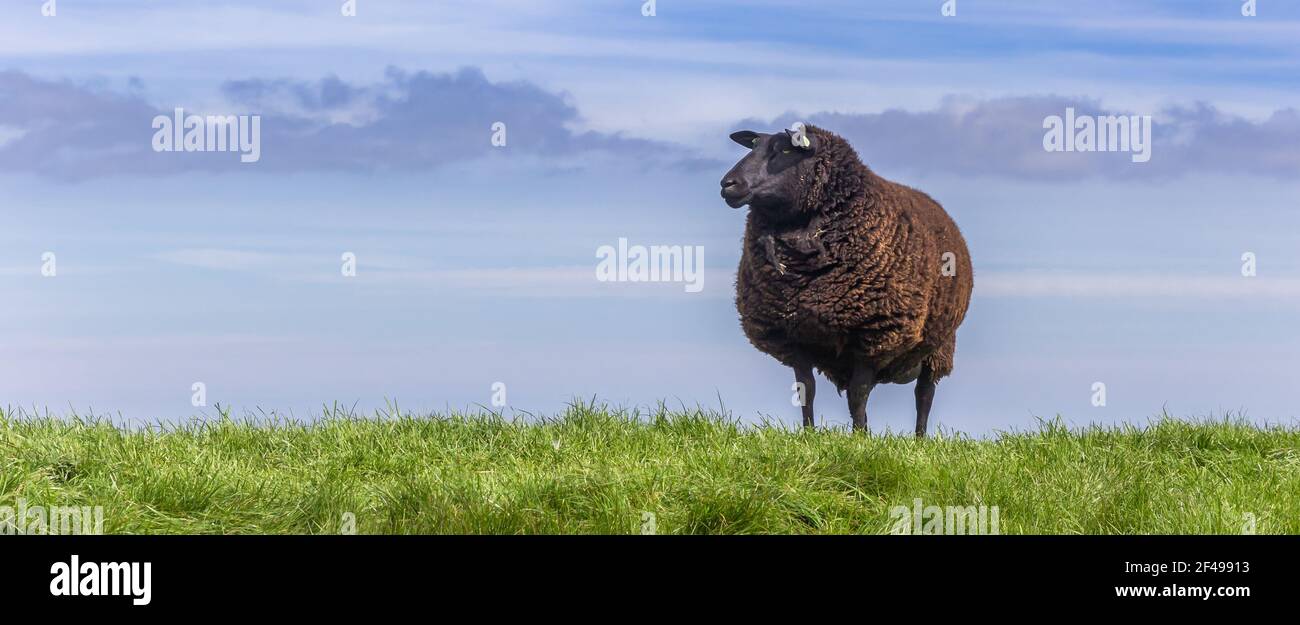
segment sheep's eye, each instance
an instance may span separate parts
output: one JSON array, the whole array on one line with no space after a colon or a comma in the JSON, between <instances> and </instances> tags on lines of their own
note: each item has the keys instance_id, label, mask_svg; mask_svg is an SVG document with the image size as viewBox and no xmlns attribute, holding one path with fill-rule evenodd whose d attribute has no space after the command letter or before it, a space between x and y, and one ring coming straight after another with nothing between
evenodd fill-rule
<instances>
[{"instance_id":1,"label":"sheep's eye","mask_svg":"<svg viewBox=\"0 0 1300 625\"><path fill-rule=\"evenodd\" d=\"M752 139L751 144L751 145L756 146L758 145L759 139L760 138L756 137Z\"/></svg>"},{"instance_id":2,"label":"sheep's eye","mask_svg":"<svg viewBox=\"0 0 1300 625\"><path fill-rule=\"evenodd\" d=\"M782 150L782 154L787 154L791 153L791 150L787 149L783 149L785 150Z\"/></svg>"}]
</instances>

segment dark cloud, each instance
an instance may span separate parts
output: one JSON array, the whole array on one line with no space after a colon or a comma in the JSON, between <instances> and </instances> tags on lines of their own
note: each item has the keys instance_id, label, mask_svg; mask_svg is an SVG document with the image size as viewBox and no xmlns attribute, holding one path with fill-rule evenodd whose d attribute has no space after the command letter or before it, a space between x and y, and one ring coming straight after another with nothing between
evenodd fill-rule
<instances>
[{"instance_id":1,"label":"dark cloud","mask_svg":"<svg viewBox=\"0 0 1300 625\"><path fill-rule=\"evenodd\" d=\"M363 99L367 93L367 89L351 85L334 76L330 76L315 82L293 81L285 79L273 80L253 79L224 82L221 90L231 102L262 110L276 107L276 101L287 99L301 109L308 111L324 111L343 110Z\"/></svg>"},{"instance_id":2,"label":"dark cloud","mask_svg":"<svg viewBox=\"0 0 1300 625\"><path fill-rule=\"evenodd\" d=\"M68 178L123 174L163 175L187 171L419 171L485 156L532 156L552 168L567 169L611 157L629 159L639 166L691 170L725 168L726 163L705 158L680 145L613 134L570 130L582 121L578 110L565 97L525 81L491 82L476 68L452 73L407 72L391 69L375 84L352 84L333 76L314 81L251 79L226 82L220 89L229 103L220 110L190 110L184 102L145 101L143 85L134 79L123 93L88 84L41 80L16 71L0 72L0 169ZM929 111L890 110L872 114L824 112L803 116L792 113L770 120L744 120L738 126L772 130L802 120L839 132L852 142L867 163L879 170L1046 179L1101 177L1125 179L1163 179L1197 173L1248 173L1278 177L1300 175L1300 112L1285 108L1260 121L1227 114L1206 103L1145 111L1108 111L1095 100L1036 96L973 100L951 97ZM202 115L261 114L261 161L244 165L236 153L160 153L152 151L153 119L179 106ZM1068 106L1081 115L1152 115L1154 123L1150 162L1133 163L1128 152L1047 152L1043 150L1044 117L1063 114ZM490 144L493 123L506 123L508 148L499 151Z\"/></svg>"},{"instance_id":3,"label":"dark cloud","mask_svg":"<svg viewBox=\"0 0 1300 625\"><path fill-rule=\"evenodd\" d=\"M58 174L90 168L104 170L118 168L113 164L122 158L134 158L150 148L150 122L157 111L139 99L65 82L47 82L13 71L0 72L0 128L9 138L0 144L0 167L5 171L31 171Z\"/></svg>"},{"instance_id":4,"label":"dark cloud","mask_svg":"<svg viewBox=\"0 0 1300 625\"><path fill-rule=\"evenodd\" d=\"M568 159L577 161L593 155L636 159L648 166L679 167L706 163L681 146L596 132L575 132L569 129L580 120L578 111L561 96L526 82L490 82L481 71L471 68L448 74L389 70L384 81L373 85L353 85L331 76L315 82L253 79L227 82L221 90L231 104L223 110L189 110L188 115L261 115L261 159L255 164L241 164L236 153L163 153L152 151L153 119L185 103L148 103L136 95L115 93L66 82L48 82L17 72L0 73L0 129L18 137L0 144L0 166L9 171L32 171L53 176L76 178L113 174L166 174L187 171L419 170L488 155L532 155L561 166ZM507 148L494 148L490 141L494 122L506 124Z\"/></svg>"},{"instance_id":5,"label":"dark cloud","mask_svg":"<svg viewBox=\"0 0 1300 625\"><path fill-rule=\"evenodd\" d=\"M790 112L774 120L746 119L737 126L764 129L789 127L794 121L805 121L845 135L868 164L881 171L933 172L1039 179L1066 179L1097 176L1127 179L1161 179L1200 173L1253 174L1288 178L1300 175L1300 114L1294 109L1279 110L1260 122L1228 114L1208 104L1166 108L1156 111L1118 111L1105 109L1095 100L1045 96L1037 97L1011 97L977 101L948 98L935 110L915 112L890 110L874 114L825 112L802 116ZM1044 119L1051 115L1064 116L1067 107L1073 107L1078 115L1152 115L1152 156L1146 163L1134 163L1129 152L1048 152L1043 149Z\"/></svg>"}]
</instances>

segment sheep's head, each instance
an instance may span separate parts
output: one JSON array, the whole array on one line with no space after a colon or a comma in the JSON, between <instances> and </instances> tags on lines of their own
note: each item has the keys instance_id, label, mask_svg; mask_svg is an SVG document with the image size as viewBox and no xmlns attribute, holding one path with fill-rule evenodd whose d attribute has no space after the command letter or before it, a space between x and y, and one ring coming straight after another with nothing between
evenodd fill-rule
<instances>
[{"instance_id":1,"label":"sheep's head","mask_svg":"<svg viewBox=\"0 0 1300 625\"><path fill-rule=\"evenodd\" d=\"M747 204L754 210L760 211L779 221L798 218L803 203L803 194L807 191L804 181L812 175L821 138L810 132L805 132L801 124L794 129L771 134L746 131L734 132L729 138L750 150L721 180L721 196L733 209Z\"/></svg>"}]
</instances>

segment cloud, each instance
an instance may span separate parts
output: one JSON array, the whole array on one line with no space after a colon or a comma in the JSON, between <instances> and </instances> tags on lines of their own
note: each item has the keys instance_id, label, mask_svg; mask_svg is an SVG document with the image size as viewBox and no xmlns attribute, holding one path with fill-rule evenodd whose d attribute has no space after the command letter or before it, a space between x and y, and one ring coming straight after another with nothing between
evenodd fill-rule
<instances>
[{"instance_id":1,"label":"cloud","mask_svg":"<svg viewBox=\"0 0 1300 625\"><path fill-rule=\"evenodd\" d=\"M766 129L789 127L795 121L809 122L839 133L852 143L867 164L879 170L1040 179L1069 179L1100 177L1135 180L1164 179L1200 173L1251 174L1290 179L1300 173L1300 112L1291 108L1277 110L1265 119L1254 121L1220 111L1208 103L1169 107L1156 111L1119 111L1106 109L1097 100L1047 96L1004 97L979 101L950 95L935 109L923 111L888 110L870 114L823 112L802 116L791 112L770 121L746 119L736 126ZM1151 115L1153 124L1150 162L1135 163L1128 152L1048 152L1043 149L1044 121L1047 116L1064 116L1067 107L1075 109L1077 115Z\"/></svg>"},{"instance_id":2,"label":"cloud","mask_svg":"<svg viewBox=\"0 0 1300 625\"><path fill-rule=\"evenodd\" d=\"M92 164L109 167L120 158L149 149L150 123L155 111L139 99L65 82L50 82L37 79L16 71L0 72L0 127L4 127L6 139L0 146L0 167L7 171L57 172L77 169Z\"/></svg>"},{"instance_id":3,"label":"cloud","mask_svg":"<svg viewBox=\"0 0 1300 625\"><path fill-rule=\"evenodd\" d=\"M544 266L455 269L421 269L382 271L367 277L372 284L439 289L463 295L539 298L663 298L730 299L734 297L735 270L710 267L683 280L655 282L606 282L597 280L594 262L590 265ZM688 284L699 290L687 289Z\"/></svg>"},{"instance_id":4,"label":"cloud","mask_svg":"<svg viewBox=\"0 0 1300 625\"><path fill-rule=\"evenodd\" d=\"M341 171L422 171L484 159L546 170L581 168L619 158L636 165L686 170L726 166L678 143L626 136L618 132L577 131L585 121L567 93L549 91L525 80L492 82L479 69L470 67L452 73L408 72L391 67L380 81L361 85L330 76L315 80L247 78L221 84L222 110L185 110L190 115L261 115L260 159L254 165L229 152L153 152L154 116L168 116L185 102L154 103L144 100L137 89L123 94L90 85L42 80L16 71L0 72L0 167L11 172L31 172L72 179L121 174L167 175L191 171L260 172ZM804 120L838 132L850 140L868 164L887 174L894 171L1059 180L1099 177L1130 180L1164 180L1197 173L1250 174L1290 179L1300 172L1300 111L1286 107L1260 119L1246 119L1202 103L1144 111L1109 110L1096 99L1043 95L982 99L948 95L935 109L911 111L895 108L875 113L832 111L743 120L738 125L770 130ZM1150 162L1134 163L1127 152L1048 152L1043 149L1044 118L1063 115L1071 107L1079 116L1152 115L1153 125ZM492 146L493 127L505 123L506 147Z\"/></svg>"},{"instance_id":5,"label":"cloud","mask_svg":"<svg viewBox=\"0 0 1300 625\"><path fill-rule=\"evenodd\" d=\"M9 171L35 172L56 177L81 178L117 174L163 175L189 171L420 171L483 157L535 159L559 169L611 157L636 160L644 166L686 167L702 162L684 148L667 143L600 132L575 132L580 113L564 95L550 92L525 81L491 83L479 69L466 68L454 73L405 72L391 68L380 85L353 85L332 76L316 81L250 79L226 82L221 89L231 104L223 110L185 110L187 115L261 115L260 160L255 164L244 163L232 152L154 152L151 145L155 115L168 116L185 103L156 106L134 95L125 95L66 82L48 82L14 71L0 73L0 128L6 128L0 151L0 165ZM491 142L496 122L505 124L506 147L495 147Z\"/></svg>"},{"instance_id":6,"label":"cloud","mask_svg":"<svg viewBox=\"0 0 1300 625\"><path fill-rule=\"evenodd\" d=\"M429 260L405 256L365 257L355 280L358 284L425 289L439 289L465 294L496 296L558 298L619 297L734 297L735 268L705 267L702 293L684 294L680 283L599 282L595 276L595 260L590 264L450 268L437 266ZM1132 273L1121 272L1015 271L977 271L974 296L985 298L1112 298L1207 299L1243 301L1257 298L1300 302L1300 278L1259 276ZM274 274L289 280L317 283L340 281L336 256L322 253L256 251L219 248L181 248L150 255L150 259L202 268Z\"/></svg>"},{"instance_id":7,"label":"cloud","mask_svg":"<svg viewBox=\"0 0 1300 625\"><path fill-rule=\"evenodd\" d=\"M276 254L243 250L208 248L192 248L166 251L152 255L151 258L170 263L208 269L227 270L242 270L263 269L282 261L283 257Z\"/></svg>"},{"instance_id":8,"label":"cloud","mask_svg":"<svg viewBox=\"0 0 1300 625\"><path fill-rule=\"evenodd\" d=\"M290 104L307 111L324 111L340 109L354 103L364 95L366 90L349 84L334 76L328 76L314 83L306 81L294 81L286 79L272 80L255 79L228 81L222 85L222 92L235 103L255 105L261 107L273 106L272 99L287 99Z\"/></svg>"},{"instance_id":9,"label":"cloud","mask_svg":"<svg viewBox=\"0 0 1300 625\"><path fill-rule=\"evenodd\" d=\"M597 276L598 261L593 254L590 264L482 267L446 267L431 259L398 255L360 255L355 277L341 277L339 254L296 251L263 251L227 248L179 248L151 254L146 258L167 263L222 271L252 273L282 280L317 284L344 282L373 287L441 291L463 295L540 298L653 298L657 297L730 298L734 296L735 270L731 268L706 267L681 279L655 282L601 281ZM687 283L699 285L700 291L687 291Z\"/></svg>"},{"instance_id":10,"label":"cloud","mask_svg":"<svg viewBox=\"0 0 1300 625\"><path fill-rule=\"evenodd\" d=\"M1020 298L1177 298L1233 300L1242 301L1258 298L1300 301L1300 279L1288 277L1271 278L1263 277L1134 274L1116 273L1060 273L1028 272L976 273L975 295L979 297Z\"/></svg>"}]
</instances>

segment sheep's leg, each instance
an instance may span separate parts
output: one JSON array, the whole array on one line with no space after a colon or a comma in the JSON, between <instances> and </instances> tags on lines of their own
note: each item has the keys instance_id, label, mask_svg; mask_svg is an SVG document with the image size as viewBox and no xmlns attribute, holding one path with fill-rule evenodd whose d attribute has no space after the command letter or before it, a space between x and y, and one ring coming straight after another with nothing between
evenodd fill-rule
<instances>
[{"instance_id":1,"label":"sheep's leg","mask_svg":"<svg viewBox=\"0 0 1300 625\"><path fill-rule=\"evenodd\" d=\"M802 385L803 394L802 398L803 402L801 407L803 420L803 425L808 428L814 428L814 417L815 377L814 378L812 367L807 365L794 366L796 382Z\"/></svg>"},{"instance_id":2,"label":"sheep's leg","mask_svg":"<svg viewBox=\"0 0 1300 625\"><path fill-rule=\"evenodd\" d=\"M916 421L916 437L924 438L926 434L928 419L936 387L931 368L927 364L922 370L917 380L915 389L916 409L917 414Z\"/></svg>"},{"instance_id":3,"label":"sheep's leg","mask_svg":"<svg viewBox=\"0 0 1300 625\"><path fill-rule=\"evenodd\" d=\"M854 430L866 430L867 424L866 406L868 397L876 382L875 372L867 366L861 365L856 365L848 389L848 402Z\"/></svg>"}]
</instances>

